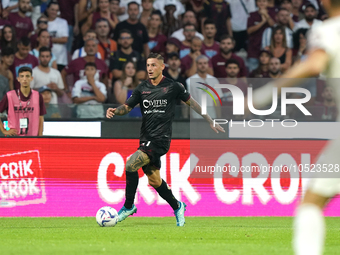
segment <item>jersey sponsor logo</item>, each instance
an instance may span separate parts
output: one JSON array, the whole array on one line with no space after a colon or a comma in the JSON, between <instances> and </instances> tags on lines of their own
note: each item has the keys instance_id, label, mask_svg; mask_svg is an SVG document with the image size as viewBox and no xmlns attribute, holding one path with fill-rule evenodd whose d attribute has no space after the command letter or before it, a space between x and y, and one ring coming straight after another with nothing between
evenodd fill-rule
<instances>
[{"instance_id":1,"label":"jersey sponsor logo","mask_svg":"<svg viewBox=\"0 0 340 255\"><path fill-rule=\"evenodd\" d=\"M143 105L145 109L146 107L146 109L150 107L150 106L155 107L163 107L167 106L167 99L163 99L159 100L143 100Z\"/></svg>"},{"instance_id":2,"label":"jersey sponsor logo","mask_svg":"<svg viewBox=\"0 0 340 255\"><path fill-rule=\"evenodd\" d=\"M163 87L163 92L166 93L168 92L168 87Z\"/></svg>"},{"instance_id":3,"label":"jersey sponsor logo","mask_svg":"<svg viewBox=\"0 0 340 255\"><path fill-rule=\"evenodd\" d=\"M217 62L218 67L219 66L223 65L224 67L225 63L226 62Z\"/></svg>"},{"instance_id":4,"label":"jersey sponsor logo","mask_svg":"<svg viewBox=\"0 0 340 255\"><path fill-rule=\"evenodd\" d=\"M150 94L152 92L150 91L142 91L142 94Z\"/></svg>"},{"instance_id":5,"label":"jersey sponsor logo","mask_svg":"<svg viewBox=\"0 0 340 255\"><path fill-rule=\"evenodd\" d=\"M118 61L126 62L128 60L124 58L119 58Z\"/></svg>"},{"instance_id":6,"label":"jersey sponsor logo","mask_svg":"<svg viewBox=\"0 0 340 255\"><path fill-rule=\"evenodd\" d=\"M28 107L18 106L14 106L14 112L17 113L29 112L30 113L34 112L34 107Z\"/></svg>"}]
</instances>

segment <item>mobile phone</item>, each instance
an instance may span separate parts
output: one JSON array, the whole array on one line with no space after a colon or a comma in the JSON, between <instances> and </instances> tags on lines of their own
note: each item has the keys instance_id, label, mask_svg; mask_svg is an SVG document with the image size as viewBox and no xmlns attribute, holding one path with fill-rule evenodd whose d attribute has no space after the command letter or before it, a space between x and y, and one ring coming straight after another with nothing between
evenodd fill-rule
<instances>
[{"instance_id":1,"label":"mobile phone","mask_svg":"<svg viewBox=\"0 0 340 255\"><path fill-rule=\"evenodd\" d=\"M8 121L3 121L3 123L4 129L8 131L9 129L10 131L10 129L8 125Z\"/></svg>"}]
</instances>

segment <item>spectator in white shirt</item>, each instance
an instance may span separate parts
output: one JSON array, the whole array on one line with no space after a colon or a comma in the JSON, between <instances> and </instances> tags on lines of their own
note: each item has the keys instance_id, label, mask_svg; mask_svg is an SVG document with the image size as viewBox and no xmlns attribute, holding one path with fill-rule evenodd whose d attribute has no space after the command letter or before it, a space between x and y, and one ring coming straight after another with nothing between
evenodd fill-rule
<instances>
[{"instance_id":1,"label":"spectator in white shirt","mask_svg":"<svg viewBox=\"0 0 340 255\"><path fill-rule=\"evenodd\" d=\"M187 10L183 16L182 23L182 24L186 24L189 23L194 25L197 31L197 20L193 11L189 10L188 11ZM174 37L180 41L184 41L185 39L184 33L184 28L181 28L173 33L170 37ZM202 40L204 40L204 36L200 33L196 31L194 35L198 37Z\"/></svg>"},{"instance_id":2,"label":"spectator in white shirt","mask_svg":"<svg viewBox=\"0 0 340 255\"><path fill-rule=\"evenodd\" d=\"M316 19L318 13L315 6L313 4L309 3L303 7L305 19L302 20L296 23L296 24L294 27L294 32L301 28L312 29L313 29L321 25L323 21Z\"/></svg>"},{"instance_id":3,"label":"spectator in white shirt","mask_svg":"<svg viewBox=\"0 0 340 255\"><path fill-rule=\"evenodd\" d=\"M87 56L86 52L83 45L83 47L79 48L80 49L75 50L72 56L72 60L82 57L83 57ZM85 42L90 39L97 39L97 35L95 31L91 29L89 29L85 34L83 38L84 42ZM101 55L98 51L96 54L96 57L99 59L101 59Z\"/></svg>"}]
</instances>

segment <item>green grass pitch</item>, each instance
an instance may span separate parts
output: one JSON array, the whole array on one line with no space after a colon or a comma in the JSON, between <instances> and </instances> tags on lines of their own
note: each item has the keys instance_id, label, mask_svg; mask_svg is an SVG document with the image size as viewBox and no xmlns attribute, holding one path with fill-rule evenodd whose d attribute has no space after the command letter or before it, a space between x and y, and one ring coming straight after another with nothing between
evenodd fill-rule
<instances>
[{"instance_id":1,"label":"green grass pitch","mask_svg":"<svg viewBox=\"0 0 340 255\"><path fill-rule=\"evenodd\" d=\"M94 217L90 218L0 218L0 255L15 254L56 254L60 255L77 254L107 254L142 255L191 254L195 255L204 254L252 254L294 254L291 247L292 231L292 218L288 217L187 217L185 227L176 227L174 217L156 218L131 217L111 228L103 228L98 226ZM327 228L327 237L325 254L340 254L340 218L326 218Z\"/></svg>"}]
</instances>

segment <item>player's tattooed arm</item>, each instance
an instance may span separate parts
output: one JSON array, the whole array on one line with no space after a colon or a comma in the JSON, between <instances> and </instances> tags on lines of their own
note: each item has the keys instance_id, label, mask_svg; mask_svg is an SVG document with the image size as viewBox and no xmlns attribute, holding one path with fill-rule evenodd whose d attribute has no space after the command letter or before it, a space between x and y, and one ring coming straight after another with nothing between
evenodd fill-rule
<instances>
[{"instance_id":1,"label":"player's tattooed arm","mask_svg":"<svg viewBox=\"0 0 340 255\"><path fill-rule=\"evenodd\" d=\"M123 104L125 105L122 105L116 108L108 108L106 116L107 118L111 118L115 115L124 115L128 113L133 109L127 105Z\"/></svg>"},{"instance_id":2,"label":"player's tattooed arm","mask_svg":"<svg viewBox=\"0 0 340 255\"><path fill-rule=\"evenodd\" d=\"M130 172L134 172L138 171L141 167L150 163L150 159L149 159L148 155L140 150L137 150L128 160L126 166L126 171Z\"/></svg>"}]
</instances>

